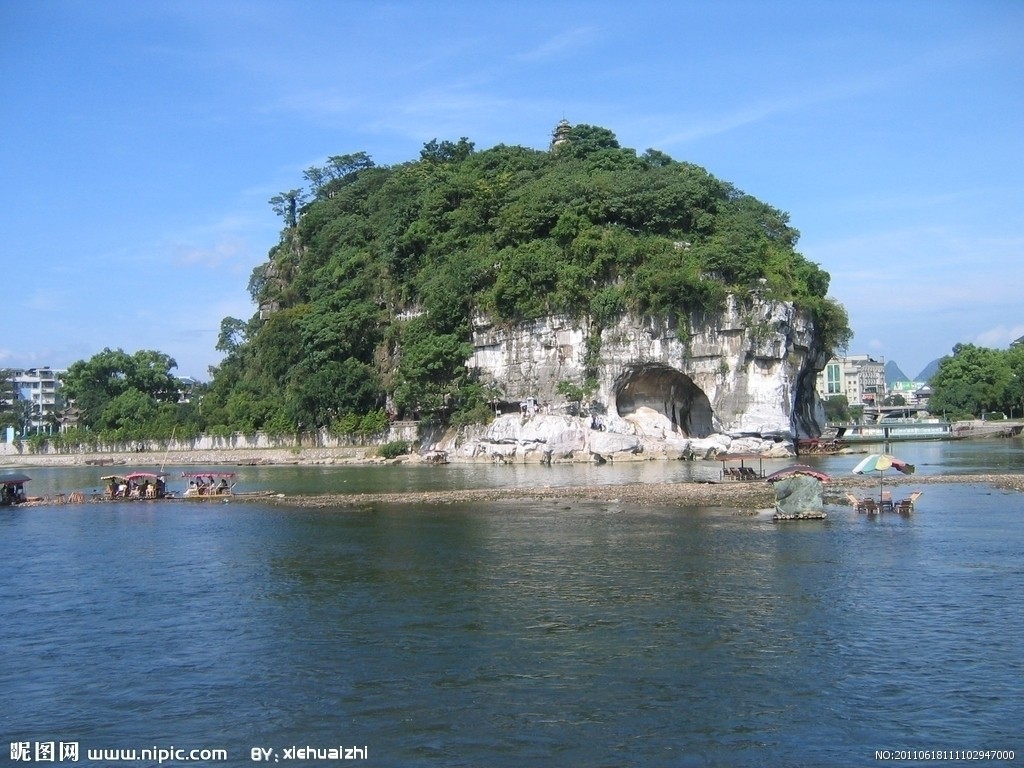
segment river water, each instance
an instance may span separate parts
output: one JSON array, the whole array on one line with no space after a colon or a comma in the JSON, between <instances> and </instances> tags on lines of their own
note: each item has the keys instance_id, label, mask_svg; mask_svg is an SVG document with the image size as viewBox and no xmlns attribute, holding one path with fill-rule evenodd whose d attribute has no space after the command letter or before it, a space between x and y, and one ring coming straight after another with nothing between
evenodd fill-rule
<instances>
[{"instance_id":1,"label":"river water","mask_svg":"<svg viewBox=\"0 0 1024 768\"><path fill-rule=\"evenodd\" d=\"M926 484L914 515L866 517L846 507L829 507L829 520L779 524L766 515L721 508L534 501L309 509L256 502L190 505L182 502L67 505L0 509L0 751L78 744L80 763L155 765L158 759L90 760L88 749L221 749L231 765L250 764L254 749L267 749L284 763L336 765L347 760L289 760L292 748L359 747L355 762L376 766L840 766L879 764L876 750L1011 751L1024 760L1024 504L1020 495L966 482ZM716 462L652 462L630 465L531 467L237 467L240 488L315 493L671 481L717 476ZM1024 444L1017 440L895 445L922 475L1024 471ZM100 488L95 468L30 468L32 494ZM859 456L811 459L831 474L847 473ZM918 756L902 765L951 764Z\"/></svg>"}]
</instances>

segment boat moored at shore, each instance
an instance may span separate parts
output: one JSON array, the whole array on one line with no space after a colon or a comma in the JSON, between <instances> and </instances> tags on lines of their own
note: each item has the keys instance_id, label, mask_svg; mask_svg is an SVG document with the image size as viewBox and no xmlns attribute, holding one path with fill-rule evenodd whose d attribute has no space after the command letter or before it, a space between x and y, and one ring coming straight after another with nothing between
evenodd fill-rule
<instances>
[{"instance_id":1,"label":"boat moored at shore","mask_svg":"<svg viewBox=\"0 0 1024 768\"><path fill-rule=\"evenodd\" d=\"M958 439L951 422L937 418L909 418L907 419L884 419L875 423L861 424L841 424L836 427L835 441L840 444L863 443L877 443L907 441L949 440Z\"/></svg>"},{"instance_id":2,"label":"boat moored at shore","mask_svg":"<svg viewBox=\"0 0 1024 768\"><path fill-rule=\"evenodd\" d=\"M835 433L830 442L841 447L856 444L916 441L976 439L1002 437L1015 437L1021 434L1024 426L1018 422L985 421L981 420L952 422L938 418L910 418L890 419L886 418L873 423L836 425Z\"/></svg>"},{"instance_id":3,"label":"boat moored at shore","mask_svg":"<svg viewBox=\"0 0 1024 768\"><path fill-rule=\"evenodd\" d=\"M0 476L0 506L7 506L26 502L27 498L24 486L31 478L24 474L20 473L5 473Z\"/></svg>"}]
</instances>

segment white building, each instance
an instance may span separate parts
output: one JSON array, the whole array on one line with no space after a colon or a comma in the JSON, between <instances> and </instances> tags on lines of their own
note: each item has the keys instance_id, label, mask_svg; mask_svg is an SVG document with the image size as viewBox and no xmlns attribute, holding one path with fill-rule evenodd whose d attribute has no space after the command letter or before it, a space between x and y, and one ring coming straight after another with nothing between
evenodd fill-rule
<instances>
[{"instance_id":1,"label":"white building","mask_svg":"<svg viewBox=\"0 0 1024 768\"><path fill-rule=\"evenodd\" d=\"M890 395L899 395L903 397L905 402L908 406L915 406L926 408L931 395L932 390L925 382L913 381L898 381L891 384L890 391Z\"/></svg>"},{"instance_id":2,"label":"white building","mask_svg":"<svg viewBox=\"0 0 1024 768\"><path fill-rule=\"evenodd\" d=\"M44 367L29 369L9 369L8 374L13 399L4 402L6 408L21 409L19 413L25 420L20 429L24 436L35 434L52 432L55 417L63 406L63 400L59 393L61 383L60 378L66 371Z\"/></svg>"},{"instance_id":3,"label":"white building","mask_svg":"<svg viewBox=\"0 0 1024 768\"><path fill-rule=\"evenodd\" d=\"M844 357L830 359L817 379L817 390L820 397L824 399L839 396L845 396L851 405L880 405L886 396L886 389L884 364L866 355L853 355Z\"/></svg>"}]
</instances>

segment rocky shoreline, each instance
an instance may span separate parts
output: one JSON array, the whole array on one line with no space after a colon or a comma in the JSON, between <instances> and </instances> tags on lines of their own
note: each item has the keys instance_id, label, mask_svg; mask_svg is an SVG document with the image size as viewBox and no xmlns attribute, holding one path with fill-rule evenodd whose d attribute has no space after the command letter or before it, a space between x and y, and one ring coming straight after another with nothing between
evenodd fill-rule
<instances>
[{"instance_id":1,"label":"rocky shoreline","mask_svg":"<svg viewBox=\"0 0 1024 768\"><path fill-rule=\"evenodd\" d=\"M540 487L525 486L421 492L362 494L334 494L307 496L280 497L275 501L285 505L317 508L336 507L357 507L378 504L451 504L511 500L597 502L652 506L658 505L720 507L728 507L744 510L768 509L774 506L775 495L771 484L755 481L724 481L712 483L667 483ZM972 475L940 475L887 481L885 486L917 486L948 483L975 483L991 485L1004 490L1024 492L1024 476L1013 475L976 474ZM846 491L861 495L869 494L879 487L874 479L854 476L835 479L825 487L826 503L847 505Z\"/></svg>"}]
</instances>

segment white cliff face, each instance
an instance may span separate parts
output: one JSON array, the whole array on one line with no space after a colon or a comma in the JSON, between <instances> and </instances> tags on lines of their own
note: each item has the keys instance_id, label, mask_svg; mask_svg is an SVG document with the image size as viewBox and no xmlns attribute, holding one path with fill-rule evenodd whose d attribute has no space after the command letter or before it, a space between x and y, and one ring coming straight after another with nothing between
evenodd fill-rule
<instances>
[{"instance_id":1,"label":"white cliff face","mask_svg":"<svg viewBox=\"0 0 1024 768\"><path fill-rule=\"evenodd\" d=\"M822 357L813 347L813 330L808 319L786 303L755 301L742 306L733 300L724 312L690 320L689 333L672 324L649 318L623 317L617 324L602 331L596 367L596 389L585 404L587 415L581 418L567 416L570 404L556 390L562 380L583 386L586 376L585 356L591 331L586 322L563 317L550 317L507 330L479 321L474 336L475 352L467 363L487 383L494 385L515 408L532 398L538 406L497 419L483 435L460 446L454 453L465 456L499 456L506 460L604 458L687 458L709 456L722 451L791 455L795 438L821 427L813 421L821 411L817 403L802 403L798 419L798 391L814 394L805 377L813 377Z\"/></svg>"}]
</instances>

